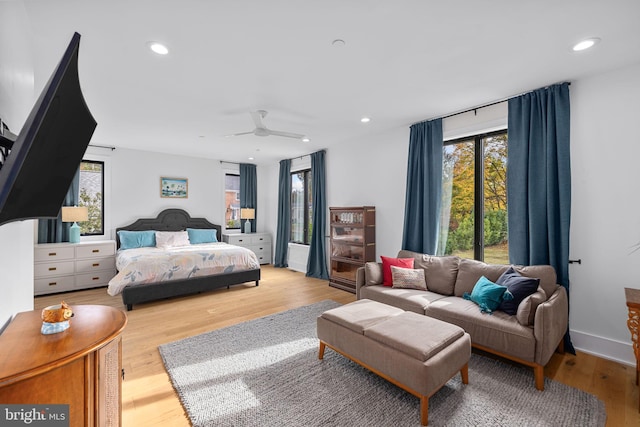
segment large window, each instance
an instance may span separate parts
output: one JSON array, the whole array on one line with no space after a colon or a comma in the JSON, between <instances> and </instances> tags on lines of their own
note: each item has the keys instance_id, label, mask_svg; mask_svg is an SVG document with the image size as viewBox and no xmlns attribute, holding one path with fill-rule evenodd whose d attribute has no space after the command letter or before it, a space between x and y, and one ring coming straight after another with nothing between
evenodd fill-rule
<instances>
[{"instance_id":1,"label":"large window","mask_svg":"<svg viewBox=\"0 0 640 427\"><path fill-rule=\"evenodd\" d=\"M505 130L445 142L443 157L443 191L441 224L438 253L486 261L490 263L508 264L509 260L508 251L506 182L507 132Z\"/></svg>"},{"instance_id":2,"label":"large window","mask_svg":"<svg viewBox=\"0 0 640 427\"><path fill-rule=\"evenodd\" d=\"M226 229L240 229L240 178L239 174L233 174L227 173L225 176L225 213Z\"/></svg>"},{"instance_id":3,"label":"large window","mask_svg":"<svg viewBox=\"0 0 640 427\"><path fill-rule=\"evenodd\" d=\"M104 235L104 162L98 161L83 160L80 165L79 184L79 201L78 206L86 206L88 209L88 221L80 222L81 235Z\"/></svg>"},{"instance_id":4,"label":"large window","mask_svg":"<svg viewBox=\"0 0 640 427\"><path fill-rule=\"evenodd\" d=\"M298 171L291 174L292 193L291 194L291 236L290 241L296 243L309 244L311 240L313 207L312 204L312 193L311 172L309 168L306 170Z\"/></svg>"}]
</instances>

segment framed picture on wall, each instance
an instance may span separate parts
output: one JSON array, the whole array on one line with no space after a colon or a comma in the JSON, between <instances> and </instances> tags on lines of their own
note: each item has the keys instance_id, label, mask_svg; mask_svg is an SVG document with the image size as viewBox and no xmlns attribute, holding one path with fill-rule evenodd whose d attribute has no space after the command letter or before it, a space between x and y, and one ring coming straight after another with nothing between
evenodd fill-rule
<instances>
[{"instance_id":1,"label":"framed picture on wall","mask_svg":"<svg viewBox=\"0 0 640 427\"><path fill-rule=\"evenodd\" d=\"M160 196L163 198L188 198L188 178L182 178L160 177Z\"/></svg>"}]
</instances>

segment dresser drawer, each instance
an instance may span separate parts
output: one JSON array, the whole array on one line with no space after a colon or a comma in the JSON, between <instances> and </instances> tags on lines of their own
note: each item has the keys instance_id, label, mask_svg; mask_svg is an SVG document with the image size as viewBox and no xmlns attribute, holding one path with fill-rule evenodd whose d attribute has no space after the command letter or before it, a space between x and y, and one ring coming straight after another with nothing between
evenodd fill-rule
<instances>
[{"instance_id":1,"label":"dresser drawer","mask_svg":"<svg viewBox=\"0 0 640 427\"><path fill-rule=\"evenodd\" d=\"M62 260L74 259L75 255L75 248L72 246L55 246L53 247L36 247L34 251L34 261L37 262L55 261Z\"/></svg>"},{"instance_id":2,"label":"dresser drawer","mask_svg":"<svg viewBox=\"0 0 640 427\"><path fill-rule=\"evenodd\" d=\"M51 262L39 263L34 265L34 276L37 278L57 276L64 275L74 275L74 261L62 261L60 262Z\"/></svg>"},{"instance_id":3,"label":"dresser drawer","mask_svg":"<svg viewBox=\"0 0 640 427\"><path fill-rule=\"evenodd\" d=\"M34 294L37 295L49 293L53 293L67 291L74 289L75 281L75 276L58 276L60 277L43 278L34 280Z\"/></svg>"},{"instance_id":4,"label":"dresser drawer","mask_svg":"<svg viewBox=\"0 0 640 427\"><path fill-rule=\"evenodd\" d=\"M110 244L84 244L76 246L76 258L89 258L107 256L115 254L115 249L114 245Z\"/></svg>"},{"instance_id":5,"label":"dresser drawer","mask_svg":"<svg viewBox=\"0 0 640 427\"><path fill-rule=\"evenodd\" d=\"M255 234L234 234L226 235L226 239L227 243L240 246L244 246L261 244L266 243L270 244L271 240L270 235L260 234Z\"/></svg>"},{"instance_id":6,"label":"dresser drawer","mask_svg":"<svg viewBox=\"0 0 640 427\"><path fill-rule=\"evenodd\" d=\"M94 258L88 259L84 259L76 261L75 268L76 273L89 273L93 271L108 270L115 270L115 258L111 256L109 257Z\"/></svg>"},{"instance_id":7,"label":"dresser drawer","mask_svg":"<svg viewBox=\"0 0 640 427\"><path fill-rule=\"evenodd\" d=\"M256 255L260 264L271 264L271 250L270 246L264 245L260 245L256 246L248 246L248 249L252 250Z\"/></svg>"},{"instance_id":8,"label":"dresser drawer","mask_svg":"<svg viewBox=\"0 0 640 427\"><path fill-rule=\"evenodd\" d=\"M109 270L97 271L91 273L83 274L76 274L76 282L75 284L76 288L85 288L101 286L106 286L111 278L113 278L116 273L114 268L113 270Z\"/></svg>"}]
</instances>

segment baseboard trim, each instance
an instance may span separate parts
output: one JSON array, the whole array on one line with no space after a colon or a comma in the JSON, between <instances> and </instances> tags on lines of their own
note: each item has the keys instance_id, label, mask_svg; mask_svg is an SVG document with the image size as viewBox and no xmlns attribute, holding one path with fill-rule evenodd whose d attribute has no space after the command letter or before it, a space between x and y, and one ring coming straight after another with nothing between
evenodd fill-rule
<instances>
[{"instance_id":1,"label":"baseboard trim","mask_svg":"<svg viewBox=\"0 0 640 427\"><path fill-rule=\"evenodd\" d=\"M632 343L618 341L570 329L571 339L575 349L601 358L614 361L626 365L636 367L636 362L633 350Z\"/></svg>"}]
</instances>

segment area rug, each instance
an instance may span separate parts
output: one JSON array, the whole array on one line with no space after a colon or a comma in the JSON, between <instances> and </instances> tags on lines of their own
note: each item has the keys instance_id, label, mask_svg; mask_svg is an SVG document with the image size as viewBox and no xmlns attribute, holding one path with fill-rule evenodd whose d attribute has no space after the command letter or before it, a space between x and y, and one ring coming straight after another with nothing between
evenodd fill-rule
<instances>
[{"instance_id":1,"label":"area rug","mask_svg":"<svg viewBox=\"0 0 640 427\"><path fill-rule=\"evenodd\" d=\"M258 426L262 427L319 426L351 427L420 426L419 399L329 349L322 361L317 358L316 318L324 311L340 305L331 300L283 312L163 345L159 349L167 371L193 426ZM532 370L473 354L469 364L469 385L462 384L459 373L429 400L429 426L604 426L606 419L604 404L595 396L545 378L545 391L535 390Z\"/></svg>"}]
</instances>

